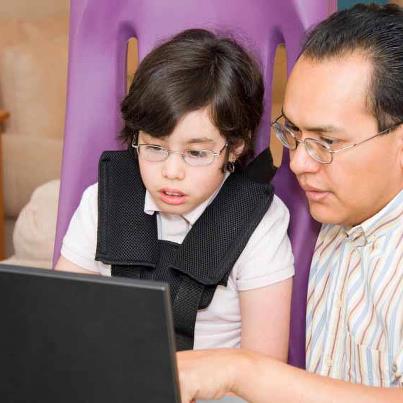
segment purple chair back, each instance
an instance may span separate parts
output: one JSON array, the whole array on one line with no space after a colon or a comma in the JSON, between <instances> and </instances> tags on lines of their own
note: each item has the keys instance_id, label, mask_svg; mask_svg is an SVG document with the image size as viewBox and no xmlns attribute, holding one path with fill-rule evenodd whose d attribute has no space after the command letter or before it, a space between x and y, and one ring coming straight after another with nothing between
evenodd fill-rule
<instances>
[{"instance_id":1,"label":"purple chair back","mask_svg":"<svg viewBox=\"0 0 403 403\"><path fill-rule=\"evenodd\" d=\"M234 32L237 38L247 38L246 47L251 45L262 61L266 89L265 100L266 109L258 137L256 153L268 147L270 134L271 86L274 54L278 44L285 43L288 56L288 69L290 70L298 54L304 33L309 27L323 19L335 9L335 0L168 0L71 0L68 89L66 121L60 198L54 256L54 262L58 260L62 240L71 217L79 202L81 194L86 187L97 180L97 162L102 151L122 148L116 139L122 125L118 106L125 93L126 53L128 39L135 36L138 40L139 60L158 42L186 28L204 27L208 29ZM319 225L312 222L307 210L303 195L288 167L288 157L284 155L283 162L274 180L276 192L287 205L291 213L291 222L289 231L296 260L296 272L293 294L289 361L293 364L303 367L305 358L305 319L307 275Z\"/></svg>"}]
</instances>

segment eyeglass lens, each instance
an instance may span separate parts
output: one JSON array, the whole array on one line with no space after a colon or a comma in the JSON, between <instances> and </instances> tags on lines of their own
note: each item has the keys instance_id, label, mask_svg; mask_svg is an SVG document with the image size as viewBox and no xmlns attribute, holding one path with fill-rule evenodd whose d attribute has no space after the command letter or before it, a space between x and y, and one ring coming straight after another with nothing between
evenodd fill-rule
<instances>
[{"instance_id":1,"label":"eyeglass lens","mask_svg":"<svg viewBox=\"0 0 403 403\"><path fill-rule=\"evenodd\" d=\"M308 138L304 140L298 140L294 134L290 130L286 128L281 124L276 122L273 126L276 135L280 141L283 145L291 150L296 150L298 143L303 143L306 150L311 157L320 162L325 163L330 163L332 159L332 155L326 147L319 142L314 139Z\"/></svg>"},{"instance_id":2,"label":"eyeglass lens","mask_svg":"<svg viewBox=\"0 0 403 403\"><path fill-rule=\"evenodd\" d=\"M208 165L212 163L215 157L215 153L209 150L187 150L180 154L186 163L192 166L203 166ZM160 162L168 158L170 151L164 148L151 145L137 145L138 151L140 156L146 160L152 162Z\"/></svg>"}]
</instances>

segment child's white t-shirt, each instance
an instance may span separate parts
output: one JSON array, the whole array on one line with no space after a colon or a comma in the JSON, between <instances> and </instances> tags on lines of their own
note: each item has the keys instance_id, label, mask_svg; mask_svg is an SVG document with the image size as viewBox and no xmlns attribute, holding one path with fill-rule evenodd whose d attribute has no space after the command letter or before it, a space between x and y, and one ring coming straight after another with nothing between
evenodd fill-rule
<instances>
[{"instance_id":1,"label":"child's white t-shirt","mask_svg":"<svg viewBox=\"0 0 403 403\"><path fill-rule=\"evenodd\" d=\"M209 307L198 311L195 324L194 349L223 348L236 348L240 346L241 332L241 320L239 296L239 292L268 286L274 283L284 280L294 275L294 262L290 243L287 233L289 214L285 204L275 195L272 204L256 228L234 266L229 276L227 287L218 285ZM84 191L80 204L72 217L67 233L64 238L61 253L68 260L88 270L107 276L111 275L110 266L95 260L95 254L97 241L98 199L98 184L93 184ZM216 196L217 192L195 209L183 216L171 215L160 213L150 194L146 192L144 212L148 214L157 214L158 239L181 243L194 223Z\"/></svg>"}]
</instances>

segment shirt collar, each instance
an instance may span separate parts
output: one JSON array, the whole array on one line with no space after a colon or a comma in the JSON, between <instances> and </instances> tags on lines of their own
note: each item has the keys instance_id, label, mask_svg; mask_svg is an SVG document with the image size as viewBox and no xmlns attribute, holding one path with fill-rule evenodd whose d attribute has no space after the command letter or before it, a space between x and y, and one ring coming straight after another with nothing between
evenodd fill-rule
<instances>
[{"instance_id":1,"label":"shirt collar","mask_svg":"<svg viewBox=\"0 0 403 403\"><path fill-rule=\"evenodd\" d=\"M213 194L206 200L188 213L181 215L189 224L194 225L194 224L208 206L214 200L228 176L231 174L226 172L222 182L217 188ZM147 214L152 215L156 212L160 212L160 210L149 192L146 189L144 207L144 212Z\"/></svg>"},{"instance_id":2,"label":"shirt collar","mask_svg":"<svg viewBox=\"0 0 403 403\"><path fill-rule=\"evenodd\" d=\"M383 234L391 228L399 224L403 213L403 190L401 190L388 204L377 213L359 225L349 228L343 228L346 236L356 243L358 242L362 246Z\"/></svg>"},{"instance_id":3,"label":"shirt collar","mask_svg":"<svg viewBox=\"0 0 403 403\"><path fill-rule=\"evenodd\" d=\"M145 196L144 209L144 213L149 214L147 215L152 215L156 212L159 212L159 208L158 207L148 190L146 190Z\"/></svg>"}]
</instances>

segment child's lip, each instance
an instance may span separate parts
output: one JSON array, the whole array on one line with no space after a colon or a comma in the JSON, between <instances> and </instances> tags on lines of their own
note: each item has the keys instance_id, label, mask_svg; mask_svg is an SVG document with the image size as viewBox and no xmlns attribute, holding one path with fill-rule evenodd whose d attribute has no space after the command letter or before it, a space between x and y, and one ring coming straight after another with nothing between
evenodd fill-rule
<instances>
[{"instance_id":1,"label":"child's lip","mask_svg":"<svg viewBox=\"0 0 403 403\"><path fill-rule=\"evenodd\" d=\"M187 198L185 193L182 192L176 189L166 188L164 188L159 191L161 201L169 205L180 205L185 203Z\"/></svg>"},{"instance_id":2,"label":"child's lip","mask_svg":"<svg viewBox=\"0 0 403 403\"><path fill-rule=\"evenodd\" d=\"M172 188L162 188L161 190L160 188L160 193L166 194L168 195L177 196L181 197L186 195L186 194L178 189Z\"/></svg>"}]
</instances>

